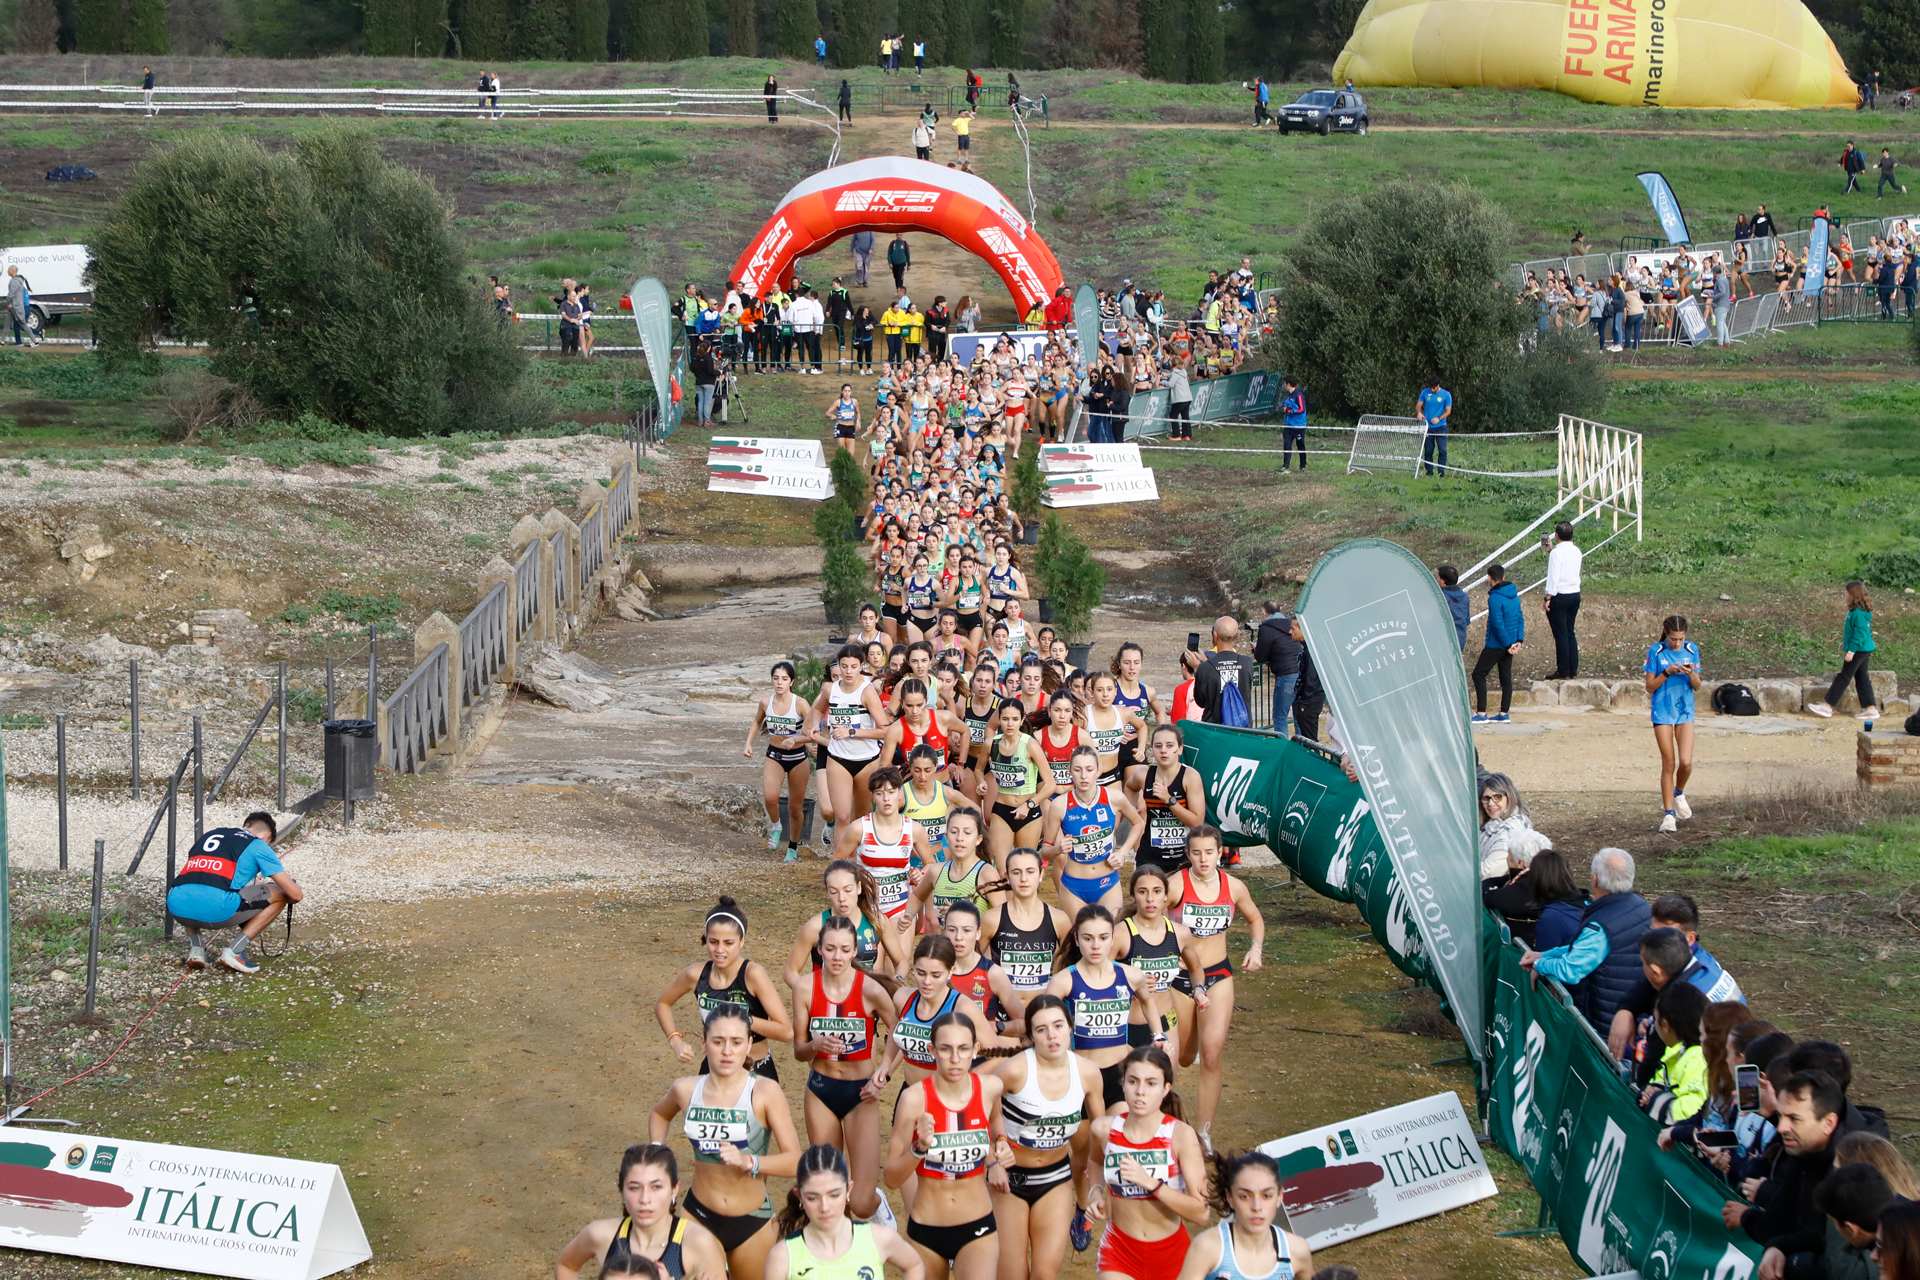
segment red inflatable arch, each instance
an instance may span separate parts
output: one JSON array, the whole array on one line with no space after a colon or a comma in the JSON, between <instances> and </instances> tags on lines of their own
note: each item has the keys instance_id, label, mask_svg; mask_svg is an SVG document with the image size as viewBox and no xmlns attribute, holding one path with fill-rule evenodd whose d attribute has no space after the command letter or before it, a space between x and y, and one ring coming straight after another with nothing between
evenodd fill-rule
<instances>
[{"instance_id":1,"label":"red inflatable arch","mask_svg":"<svg viewBox=\"0 0 1920 1280\"><path fill-rule=\"evenodd\" d=\"M757 295L774 283L791 285L793 259L814 254L858 231L918 230L938 234L991 263L1008 288L1021 316L1050 300L1064 281L1056 258L1029 223L995 187L974 175L919 159L879 157L842 165L811 176L790 190L733 266L732 276L744 289Z\"/></svg>"}]
</instances>

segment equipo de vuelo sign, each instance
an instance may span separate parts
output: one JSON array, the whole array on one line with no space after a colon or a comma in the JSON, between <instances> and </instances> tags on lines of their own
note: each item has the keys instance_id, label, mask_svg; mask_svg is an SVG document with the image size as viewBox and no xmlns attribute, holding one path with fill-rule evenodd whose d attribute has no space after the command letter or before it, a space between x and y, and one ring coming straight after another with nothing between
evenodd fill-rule
<instances>
[{"instance_id":1,"label":"equipo de vuelo sign","mask_svg":"<svg viewBox=\"0 0 1920 1280\"><path fill-rule=\"evenodd\" d=\"M338 1166L264 1156L68 1134L51 1135L0 1129L0 1246L259 1280L315 1280L372 1257L367 1240Z\"/></svg>"}]
</instances>

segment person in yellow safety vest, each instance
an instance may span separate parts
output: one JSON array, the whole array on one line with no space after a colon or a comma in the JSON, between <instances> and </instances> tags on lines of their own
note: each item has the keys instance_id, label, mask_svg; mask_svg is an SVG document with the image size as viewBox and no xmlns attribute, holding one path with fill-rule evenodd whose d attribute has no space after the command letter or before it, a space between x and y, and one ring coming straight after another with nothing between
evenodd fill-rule
<instances>
[{"instance_id":1,"label":"person in yellow safety vest","mask_svg":"<svg viewBox=\"0 0 1920 1280\"><path fill-rule=\"evenodd\" d=\"M906 360L911 361L918 359L925 323L925 315L908 301L907 310L902 318L903 336Z\"/></svg>"},{"instance_id":2,"label":"person in yellow safety vest","mask_svg":"<svg viewBox=\"0 0 1920 1280\"><path fill-rule=\"evenodd\" d=\"M1221 330L1221 323L1222 301L1220 296L1216 293L1207 308L1205 315L1205 329L1209 333L1217 336Z\"/></svg>"},{"instance_id":3,"label":"person in yellow safety vest","mask_svg":"<svg viewBox=\"0 0 1920 1280\"><path fill-rule=\"evenodd\" d=\"M902 351L902 331L908 320L907 313L896 303L883 312L880 320L881 330L886 340L889 362L897 366L901 359Z\"/></svg>"}]
</instances>

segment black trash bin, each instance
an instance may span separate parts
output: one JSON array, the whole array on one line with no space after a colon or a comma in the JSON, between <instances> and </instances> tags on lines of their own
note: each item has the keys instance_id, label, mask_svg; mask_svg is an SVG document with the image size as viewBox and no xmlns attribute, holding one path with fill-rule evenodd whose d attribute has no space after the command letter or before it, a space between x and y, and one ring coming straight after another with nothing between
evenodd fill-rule
<instances>
[{"instance_id":1,"label":"black trash bin","mask_svg":"<svg viewBox=\"0 0 1920 1280\"><path fill-rule=\"evenodd\" d=\"M377 726L375 720L347 719L324 722L324 767L323 790L326 799L350 802L375 798L375 770L378 760Z\"/></svg>"}]
</instances>

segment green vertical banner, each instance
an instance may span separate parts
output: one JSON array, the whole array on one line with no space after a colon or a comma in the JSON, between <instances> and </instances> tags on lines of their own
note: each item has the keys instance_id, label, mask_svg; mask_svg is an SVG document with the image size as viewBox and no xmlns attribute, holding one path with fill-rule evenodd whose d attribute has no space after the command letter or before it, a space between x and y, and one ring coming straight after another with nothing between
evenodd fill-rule
<instances>
[{"instance_id":1,"label":"green vertical banner","mask_svg":"<svg viewBox=\"0 0 1920 1280\"><path fill-rule=\"evenodd\" d=\"M1743 1235L1726 1229L1719 1211L1733 1193L1688 1151L1661 1152L1656 1141L1661 1126L1638 1109L1631 1091L1620 1082L1609 1054L1555 982L1534 983L1518 963L1523 949L1510 942L1489 940L1484 958L1493 1002L1487 1033L1491 1085L1487 1116L1490 1134L1524 1167L1577 1263L1600 1275L1636 1270L1644 1280L1749 1280L1761 1250Z\"/></svg>"},{"instance_id":2,"label":"green vertical banner","mask_svg":"<svg viewBox=\"0 0 1920 1280\"><path fill-rule=\"evenodd\" d=\"M1484 1060L1485 1008L1479 937L1482 918L1476 814L1476 772L1465 677L1449 609L1432 571L1404 548L1379 538L1345 542L1319 561L1309 578L1298 604L1312 660L1401 884L1412 903L1415 927L1472 1055Z\"/></svg>"},{"instance_id":3,"label":"green vertical banner","mask_svg":"<svg viewBox=\"0 0 1920 1280\"><path fill-rule=\"evenodd\" d=\"M663 284L653 277L637 280L628 294L651 379L655 388L663 423L673 421L669 382L675 329L670 298Z\"/></svg>"},{"instance_id":4,"label":"green vertical banner","mask_svg":"<svg viewBox=\"0 0 1920 1280\"><path fill-rule=\"evenodd\" d=\"M1089 373L1095 368L1102 335L1097 293L1090 284L1082 284L1076 292L1073 311L1083 375Z\"/></svg>"},{"instance_id":5,"label":"green vertical banner","mask_svg":"<svg viewBox=\"0 0 1920 1280\"><path fill-rule=\"evenodd\" d=\"M0 1086L12 1076L11 1049L12 1045L10 976L11 972L11 932L9 866L9 835L4 740L4 733L0 731ZM11 1118L0 1112L0 1124ZM11 1101L10 1092L4 1095L7 1105Z\"/></svg>"}]
</instances>

